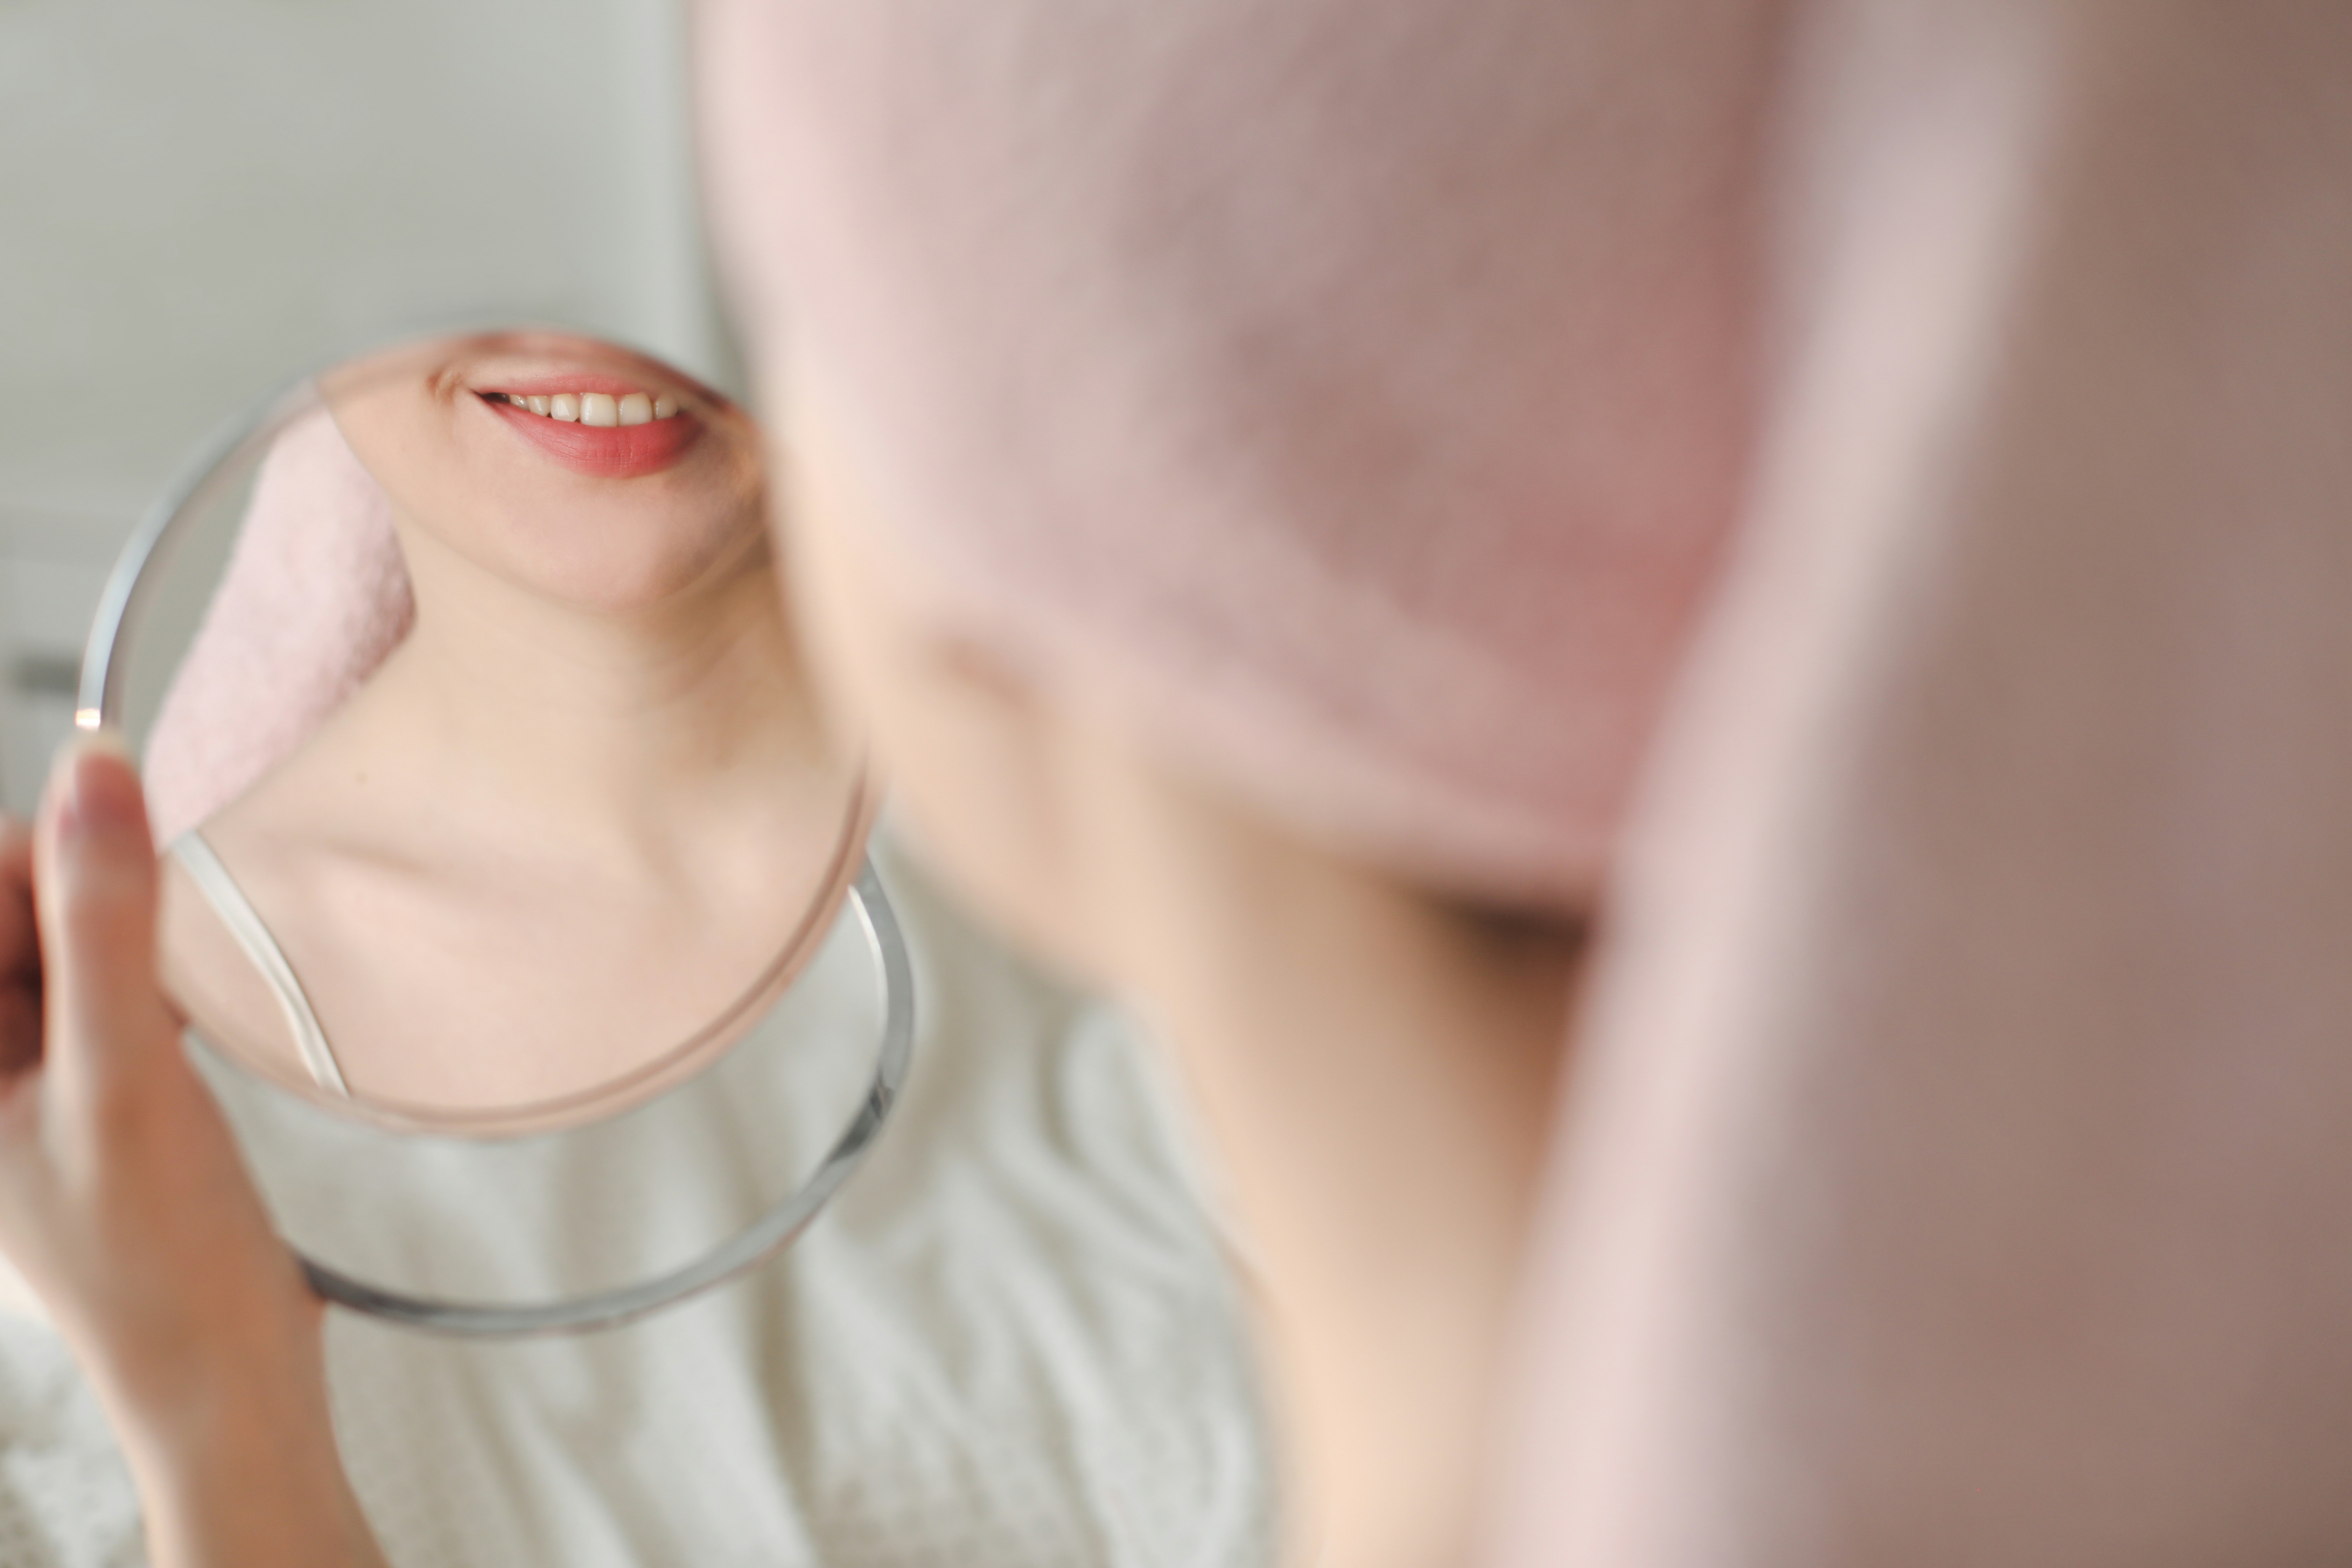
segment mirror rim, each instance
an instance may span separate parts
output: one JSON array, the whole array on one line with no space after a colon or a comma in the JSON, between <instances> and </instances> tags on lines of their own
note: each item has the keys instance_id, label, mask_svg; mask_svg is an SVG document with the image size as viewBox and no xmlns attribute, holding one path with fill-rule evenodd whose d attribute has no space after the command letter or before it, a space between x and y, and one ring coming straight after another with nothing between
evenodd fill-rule
<instances>
[{"instance_id":1,"label":"mirror rim","mask_svg":"<svg viewBox=\"0 0 2352 1568\"><path fill-rule=\"evenodd\" d=\"M457 1336L506 1336L618 1326L716 1286L759 1264L795 1238L862 1161L890 1114L911 1065L915 1008L912 970L898 920L866 847L880 803L879 790L863 766L856 770L849 811L822 890L767 971L711 1025L629 1074L562 1097L473 1112L332 1095L224 1045L210 1046L219 1059L277 1091L292 1093L318 1109L415 1137L509 1138L594 1124L690 1082L744 1037L740 1026L787 991L845 910L854 905L886 993L874 1076L848 1123L813 1174L754 1221L692 1263L645 1280L558 1301L516 1304L439 1300L389 1289L347 1276L293 1251L320 1295L368 1315ZM79 731L96 731L121 719L130 660L145 609L192 521L226 499L294 421L325 405L318 381L358 356L348 356L299 375L226 426L184 466L142 515L110 569L84 647L74 722ZM494 331L541 331L615 342L572 327L533 323L493 329L467 323L443 332L402 334L363 351L378 353L431 340Z\"/></svg>"}]
</instances>

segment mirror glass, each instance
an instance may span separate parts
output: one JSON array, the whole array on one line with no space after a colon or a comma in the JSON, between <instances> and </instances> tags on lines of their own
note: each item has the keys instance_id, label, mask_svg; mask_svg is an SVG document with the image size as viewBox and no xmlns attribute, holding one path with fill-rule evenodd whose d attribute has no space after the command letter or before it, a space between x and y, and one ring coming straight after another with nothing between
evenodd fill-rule
<instances>
[{"instance_id":1,"label":"mirror glass","mask_svg":"<svg viewBox=\"0 0 2352 1568\"><path fill-rule=\"evenodd\" d=\"M406 342L309 376L221 445L151 516L119 566L89 642L79 721L117 726L142 759L166 873L162 966L196 1057L236 1129L278 1223L331 1298L449 1331L509 1332L621 1321L722 1279L788 1241L843 1178L881 1123L906 1063L912 996L885 893L863 854L874 804L857 761L833 745L798 685L765 531L759 432L741 408L674 368L612 344L562 332L515 330Z\"/></svg>"}]
</instances>

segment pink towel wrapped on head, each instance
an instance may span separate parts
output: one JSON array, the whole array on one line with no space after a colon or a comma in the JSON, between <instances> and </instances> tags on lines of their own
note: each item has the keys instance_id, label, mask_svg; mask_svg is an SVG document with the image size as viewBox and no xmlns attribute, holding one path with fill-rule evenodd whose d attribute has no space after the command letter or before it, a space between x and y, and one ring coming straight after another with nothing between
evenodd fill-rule
<instances>
[{"instance_id":1,"label":"pink towel wrapped on head","mask_svg":"<svg viewBox=\"0 0 2352 1568\"><path fill-rule=\"evenodd\" d=\"M387 499L322 408L291 425L265 458L245 521L219 587L173 682L147 743L143 765L158 842L166 843L231 803L295 750L322 720L359 687L407 633L415 613Z\"/></svg>"},{"instance_id":2,"label":"pink towel wrapped on head","mask_svg":"<svg viewBox=\"0 0 2352 1568\"><path fill-rule=\"evenodd\" d=\"M1097 11L1034 0L1013 6L729 5L705 21L714 225L754 334L806 357L882 510L950 587L937 612L1066 694L1082 670L1105 713L1235 785L1313 837L1475 895L1538 904L1590 898L1738 496L1757 387L1755 184L1768 19L1741 5L1702 6L1705 25L1658 26L1628 5L1238 2Z\"/></svg>"}]
</instances>

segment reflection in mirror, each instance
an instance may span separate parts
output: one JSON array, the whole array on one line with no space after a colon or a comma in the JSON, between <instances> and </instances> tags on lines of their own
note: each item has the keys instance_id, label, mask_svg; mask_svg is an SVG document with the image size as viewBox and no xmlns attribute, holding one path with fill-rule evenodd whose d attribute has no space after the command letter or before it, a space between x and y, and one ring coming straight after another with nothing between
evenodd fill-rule
<instances>
[{"instance_id":1,"label":"reflection in mirror","mask_svg":"<svg viewBox=\"0 0 2352 1568\"><path fill-rule=\"evenodd\" d=\"M332 526L331 547L371 552L383 590L374 637L399 639L372 669L334 672L357 687L256 779L204 779L228 798L166 801L204 814L172 837L171 973L192 1016L270 1071L425 1116L593 1102L600 1087L635 1080L728 1015L771 971L812 905L846 876L839 860L858 784L796 697L761 517L757 434L739 410L667 367L586 340L544 336L463 339L380 355L320 378L326 404L279 436L260 470L230 575L291 569L290 533ZM155 728L152 772L173 781L177 753L219 743L206 682L239 653L231 603L200 633ZM284 965L227 962L251 933L266 933Z\"/></svg>"},{"instance_id":2,"label":"reflection in mirror","mask_svg":"<svg viewBox=\"0 0 2352 1568\"><path fill-rule=\"evenodd\" d=\"M488 1306L485 1327L528 1305L576 1322L585 1298L621 1292L629 1310L704 1278L829 1190L837 1142L866 1116L889 1016L887 909L863 862L870 805L856 761L832 743L797 683L764 523L759 434L741 409L677 370L610 344L562 333L510 332L442 339L377 353L313 378L174 508L115 628L92 639L100 704L142 750L166 868L163 969L286 1233L311 1261L393 1299Z\"/></svg>"}]
</instances>

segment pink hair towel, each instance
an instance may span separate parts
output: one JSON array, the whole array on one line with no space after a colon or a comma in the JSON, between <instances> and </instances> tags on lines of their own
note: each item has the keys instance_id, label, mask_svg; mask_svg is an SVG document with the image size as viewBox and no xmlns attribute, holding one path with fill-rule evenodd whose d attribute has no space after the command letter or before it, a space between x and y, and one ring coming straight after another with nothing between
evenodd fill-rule
<instances>
[{"instance_id":1,"label":"pink hair towel","mask_svg":"<svg viewBox=\"0 0 2352 1568\"><path fill-rule=\"evenodd\" d=\"M709 6L702 55L713 223L756 346L805 355L875 499L947 588L935 612L1051 685L1084 670L1108 714L1262 802L1306 834L1472 893L1537 903L1590 896L1738 499L1753 393L1754 183L1767 22L1746 5L1709 4L1666 26L1642 6L1531 0L1222 0L1162 6L860 1Z\"/></svg>"},{"instance_id":2,"label":"pink hair towel","mask_svg":"<svg viewBox=\"0 0 2352 1568\"><path fill-rule=\"evenodd\" d=\"M236 799L286 757L373 671L407 632L415 614L386 495L359 461L324 409L303 416L281 436L263 462L247 513L219 587L167 692L146 749L144 773L159 842L167 843Z\"/></svg>"}]
</instances>

